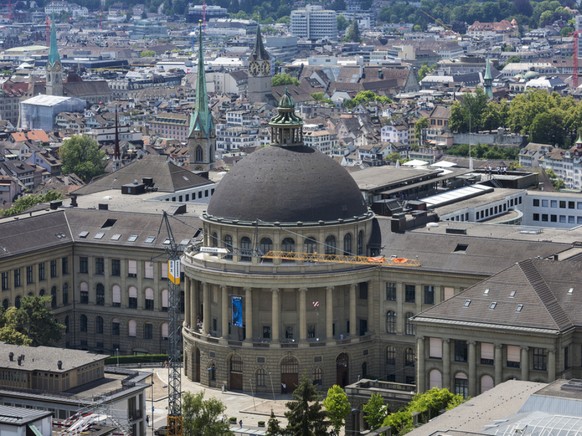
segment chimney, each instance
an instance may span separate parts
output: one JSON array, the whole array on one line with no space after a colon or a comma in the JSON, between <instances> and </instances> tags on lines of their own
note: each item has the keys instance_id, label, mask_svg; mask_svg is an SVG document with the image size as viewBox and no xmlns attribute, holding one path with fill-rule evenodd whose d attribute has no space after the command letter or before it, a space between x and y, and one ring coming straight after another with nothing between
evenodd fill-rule
<instances>
[{"instance_id":1,"label":"chimney","mask_svg":"<svg viewBox=\"0 0 582 436\"><path fill-rule=\"evenodd\" d=\"M15 353L11 352L9 354L9 359L10 361L14 361L14 354Z\"/></svg>"},{"instance_id":2,"label":"chimney","mask_svg":"<svg viewBox=\"0 0 582 436\"><path fill-rule=\"evenodd\" d=\"M62 361L60 360L57 362L57 366L59 370L62 370Z\"/></svg>"}]
</instances>

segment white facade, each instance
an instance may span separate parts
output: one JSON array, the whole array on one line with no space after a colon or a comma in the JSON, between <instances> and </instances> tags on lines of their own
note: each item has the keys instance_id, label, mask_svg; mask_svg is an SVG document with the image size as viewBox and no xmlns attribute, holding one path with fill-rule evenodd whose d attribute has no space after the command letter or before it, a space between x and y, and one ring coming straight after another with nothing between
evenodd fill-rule
<instances>
[{"instance_id":1,"label":"white facade","mask_svg":"<svg viewBox=\"0 0 582 436\"><path fill-rule=\"evenodd\" d=\"M334 151L338 148L338 142L337 135L330 132L328 130L316 125L304 125L304 135L303 137L305 145L314 148L327 155L332 156Z\"/></svg>"},{"instance_id":2,"label":"white facade","mask_svg":"<svg viewBox=\"0 0 582 436\"><path fill-rule=\"evenodd\" d=\"M305 38L312 40L325 39L337 39L338 32L337 27L337 15L335 11L331 10L325 10L320 6L306 6L305 9L295 10L291 12L291 17L290 30L292 35Z\"/></svg>"},{"instance_id":3,"label":"white facade","mask_svg":"<svg viewBox=\"0 0 582 436\"><path fill-rule=\"evenodd\" d=\"M381 142L400 143L405 145L409 145L409 136L408 127L403 125L386 125L381 128Z\"/></svg>"},{"instance_id":4,"label":"white facade","mask_svg":"<svg viewBox=\"0 0 582 436\"><path fill-rule=\"evenodd\" d=\"M80 17L88 17L89 15L88 8L80 6L76 4L63 1L54 1L45 6L45 15L50 16L55 15L59 15L62 13L72 14L73 18Z\"/></svg>"}]
</instances>

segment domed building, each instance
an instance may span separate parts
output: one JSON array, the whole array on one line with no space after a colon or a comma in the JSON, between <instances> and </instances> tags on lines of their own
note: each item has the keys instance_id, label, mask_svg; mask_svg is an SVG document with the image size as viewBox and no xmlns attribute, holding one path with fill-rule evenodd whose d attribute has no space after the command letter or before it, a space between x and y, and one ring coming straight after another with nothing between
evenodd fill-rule
<instances>
[{"instance_id":1,"label":"domed building","mask_svg":"<svg viewBox=\"0 0 582 436\"><path fill-rule=\"evenodd\" d=\"M281 98L277 115L270 120L272 145L259 150L241 160L219 184L203 216L204 248L188 250L182 261L185 274L186 307L183 333L185 373L188 377L205 385L256 392L291 391L303 375L324 387L336 384L345 385L365 374L372 354L368 323L371 299L364 298L376 265L301 261L304 254L353 255L373 256L379 254L380 243L374 217L353 179L344 168L324 154L303 144L302 120L296 115L293 101L287 93ZM273 251L287 254L268 258L263 255Z\"/></svg>"}]
</instances>

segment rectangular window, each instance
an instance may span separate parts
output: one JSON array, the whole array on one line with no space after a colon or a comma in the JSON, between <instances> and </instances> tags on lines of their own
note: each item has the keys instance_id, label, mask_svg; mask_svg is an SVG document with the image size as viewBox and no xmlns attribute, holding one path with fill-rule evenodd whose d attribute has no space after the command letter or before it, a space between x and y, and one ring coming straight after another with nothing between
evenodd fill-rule
<instances>
[{"instance_id":1,"label":"rectangular window","mask_svg":"<svg viewBox=\"0 0 582 436\"><path fill-rule=\"evenodd\" d=\"M405 284L405 302L410 303L414 303L415 301L415 294L416 286L407 284L406 286Z\"/></svg>"},{"instance_id":2,"label":"rectangular window","mask_svg":"<svg viewBox=\"0 0 582 436\"><path fill-rule=\"evenodd\" d=\"M120 323L118 322L112 322L112 330L111 332L112 336L119 336L120 334Z\"/></svg>"},{"instance_id":3,"label":"rectangular window","mask_svg":"<svg viewBox=\"0 0 582 436\"><path fill-rule=\"evenodd\" d=\"M547 358L546 349L542 348L533 348L533 369L536 370L547 370Z\"/></svg>"},{"instance_id":4,"label":"rectangular window","mask_svg":"<svg viewBox=\"0 0 582 436\"><path fill-rule=\"evenodd\" d=\"M519 346L512 346L508 345L507 348L507 367L510 368L520 368L520 355L521 351Z\"/></svg>"},{"instance_id":5,"label":"rectangular window","mask_svg":"<svg viewBox=\"0 0 582 436\"><path fill-rule=\"evenodd\" d=\"M435 299L434 292L434 286L430 285L425 285L424 288L424 304L434 304Z\"/></svg>"},{"instance_id":6,"label":"rectangular window","mask_svg":"<svg viewBox=\"0 0 582 436\"><path fill-rule=\"evenodd\" d=\"M162 262L161 265L161 278L163 279L167 279L168 277L168 263L166 262Z\"/></svg>"},{"instance_id":7,"label":"rectangular window","mask_svg":"<svg viewBox=\"0 0 582 436\"><path fill-rule=\"evenodd\" d=\"M359 299L366 300L368 299L368 282L363 282L359 283Z\"/></svg>"},{"instance_id":8,"label":"rectangular window","mask_svg":"<svg viewBox=\"0 0 582 436\"><path fill-rule=\"evenodd\" d=\"M457 362L467 362L468 350L466 341L459 340L455 340L454 343L454 353L455 351L454 360Z\"/></svg>"},{"instance_id":9,"label":"rectangular window","mask_svg":"<svg viewBox=\"0 0 582 436\"><path fill-rule=\"evenodd\" d=\"M69 270L68 257L62 257L61 262L61 267L62 275L67 275L69 274Z\"/></svg>"},{"instance_id":10,"label":"rectangular window","mask_svg":"<svg viewBox=\"0 0 582 436\"><path fill-rule=\"evenodd\" d=\"M33 267L31 266L27 266L26 269L26 280L27 284L31 284L34 283L33 271Z\"/></svg>"},{"instance_id":11,"label":"rectangular window","mask_svg":"<svg viewBox=\"0 0 582 436\"><path fill-rule=\"evenodd\" d=\"M57 261L55 260L51 260L50 263L50 277L52 278L56 278L57 276Z\"/></svg>"},{"instance_id":12,"label":"rectangular window","mask_svg":"<svg viewBox=\"0 0 582 436\"><path fill-rule=\"evenodd\" d=\"M392 282L387 282L386 285L386 300L389 301L396 301L396 283Z\"/></svg>"},{"instance_id":13,"label":"rectangular window","mask_svg":"<svg viewBox=\"0 0 582 436\"><path fill-rule=\"evenodd\" d=\"M104 273L104 258L102 257L99 257L95 258L95 274L98 275L103 275Z\"/></svg>"},{"instance_id":14,"label":"rectangular window","mask_svg":"<svg viewBox=\"0 0 582 436\"><path fill-rule=\"evenodd\" d=\"M533 216L533 221L539 221L540 218L539 213L534 213Z\"/></svg>"},{"instance_id":15,"label":"rectangular window","mask_svg":"<svg viewBox=\"0 0 582 436\"><path fill-rule=\"evenodd\" d=\"M120 259L112 259L111 262L111 276L114 276L119 277L121 273L120 263Z\"/></svg>"},{"instance_id":16,"label":"rectangular window","mask_svg":"<svg viewBox=\"0 0 582 436\"><path fill-rule=\"evenodd\" d=\"M150 310L150 311L154 310L154 300L152 299L147 299L146 297L145 304L145 310Z\"/></svg>"},{"instance_id":17,"label":"rectangular window","mask_svg":"<svg viewBox=\"0 0 582 436\"><path fill-rule=\"evenodd\" d=\"M558 207L558 203L557 200L551 200L550 203L550 207L552 208L556 208Z\"/></svg>"},{"instance_id":18,"label":"rectangular window","mask_svg":"<svg viewBox=\"0 0 582 436\"><path fill-rule=\"evenodd\" d=\"M21 280L21 272L20 268L18 268L14 270L14 287L19 287L22 285Z\"/></svg>"},{"instance_id":19,"label":"rectangular window","mask_svg":"<svg viewBox=\"0 0 582 436\"><path fill-rule=\"evenodd\" d=\"M80 293L80 303L83 304L88 304L89 302L89 292L86 290L81 290Z\"/></svg>"},{"instance_id":20,"label":"rectangular window","mask_svg":"<svg viewBox=\"0 0 582 436\"><path fill-rule=\"evenodd\" d=\"M480 363L482 364L489 365L493 365L494 363L494 344L490 343L481 343L480 346L480 353L481 351L480 359Z\"/></svg>"},{"instance_id":21,"label":"rectangular window","mask_svg":"<svg viewBox=\"0 0 582 436\"><path fill-rule=\"evenodd\" d=\"M145 264L144 274L144 278L151 279L155 278L154 277L154 263L150 261L146 261Z\"/></svg>"},{"instance_id":22,"label":"rectangular window","mask_svg":"<svg viewBox=\"0 0 582 436\"><path fill-rule=\"evenodd\" d=\"M128 260L128 277L137 277L137 261L135 260Z\"/></svg>"},{"instance_id":23,"label":"rectangular window","mask_svg":"<svg viewBox=\"0 0 582 436\"><path fill-rule=\"evenodd\" d=\"M566 208L566 201L559 201L559 207L562 208Z\"/></svg>"},{"instance_id":24,"label":"rectangular window","mask_svg":"<svg viewBox=\"0 0 582 436\"><path fill-rule=\"evenodd\" d=\"M455 394L463 396L465 399L468 395L468 379L464 378L455 378L455 382L454 391Z\"/></svg>"},{"instance_id":25,"label":"rectangular window","mask_svg":"<svg viewBox=\"0 0 582 436\"><path fill-rule=\"evenodd\" d=\"M442 359L442 340L441 338L437 338L431 337L430 340L429 357L432 358Z\"/></svg>"},{"instance_id":26,"label":"rectangular window","mask_svg":"<svg viewBox=\"0 0 582 436\"><path fill-rule=\"evenodd\" d=\"M152 339L153 337L153 325L148 323L147 322L144 326L144 339Z\"/></svg>"},{"instance_id":27,"label":"rectangular window","mask_svg":"<svg viewBox=\"0 0 582 436\"><path fill-rule=\"evenodd\" d=\"M80 273L88 274L88 257L83 256L79 258L80 265L79 263L79 269ZM43 265L45 264L41 264L41 265L39 265L39 276L40 274L40 266Z\"/></svg>"},{"instance_id":28,"label":"rectangular window","mask_svg":"<svg viewBox=\"0 0 582 436\"><path fill-rule=\"evenodd\" d=\"M542 200L542 207L548 207L548 200Z\"/></svg>"},{"instance_id":29,"label":"rectangular window","mask_svg":"<svg viewBox=\"0 0 582 436\"><path fill-rule=\"evenodd\" d=\"M444 290L444 299L446 300L454 296L454 288L452 287L445 287Z\"/></svg>"},{"instance_id":30,"label":"rectangular window","mask_svg":"<svg viewBox=\"0 0 582 436\"><path fill-rule=\"evenodd\" d=\"M1 285L2 291L8 290L9 285L8 281L9 283L8 273L6 272L2 272L1 277Z\"/></svg>"}]
</instances>

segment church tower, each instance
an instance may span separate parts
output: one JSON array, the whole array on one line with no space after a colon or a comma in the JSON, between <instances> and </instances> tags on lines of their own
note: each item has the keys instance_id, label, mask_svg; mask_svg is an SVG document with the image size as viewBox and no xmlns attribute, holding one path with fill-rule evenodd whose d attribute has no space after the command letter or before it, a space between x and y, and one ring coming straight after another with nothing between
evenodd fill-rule
<instances>
[{"instance_id":1,"label":"church tower","mask_svg":"<svg viewBox=\"0 0 582 436\"><path fill-rule=\"evenodd\" d=\"M492 85L493 79L491 72L490 61L488 58L486 61L486 69L485 74L483 78L484 85L484 89L486 96L490 99L494 98L493 97L493 89Z\"/></svg>"},{"instance_id":2,"label":"church tower","mask_svg":"<svg viewBox=\"0 0 582 436\"><path fill-rule=\"evenodd\" d=\"M264 47L260 29L260 25L257 25L257 31L254 49L249 58L249 72L247 88L247 96L249 101L253 103L258 102L266 102L271 94L271 67L270 56Z\"/></svg>"},{"instance_id":3,"label":"church tower","mask_svg":"<svg viewBox=\"0 0 582 436\"><path fill-rule=\"evenodd\" d=\"M202 37L202 24L199 25L199 49L196 92L196 98L194 111L190 117L190 122L188 140L188 144L190 152L190 165L192 170L197 171L208 171L213 168L215 160L216 138L214 122L209 105L206 83L204 64Z\"/></svg>"},{"instance_id":4,"label":"church tower","mask_svg":"<svg viewBox=\"0 0 582 436\"><path fill-rule=\"evenodd\" d=\"M46 94L54 96L63 96L63 77L62 66L57 45L56 30L54 20L51 20L50 37L50 45L47 63L46 66Z\"/></svg>"}]
</instances>

